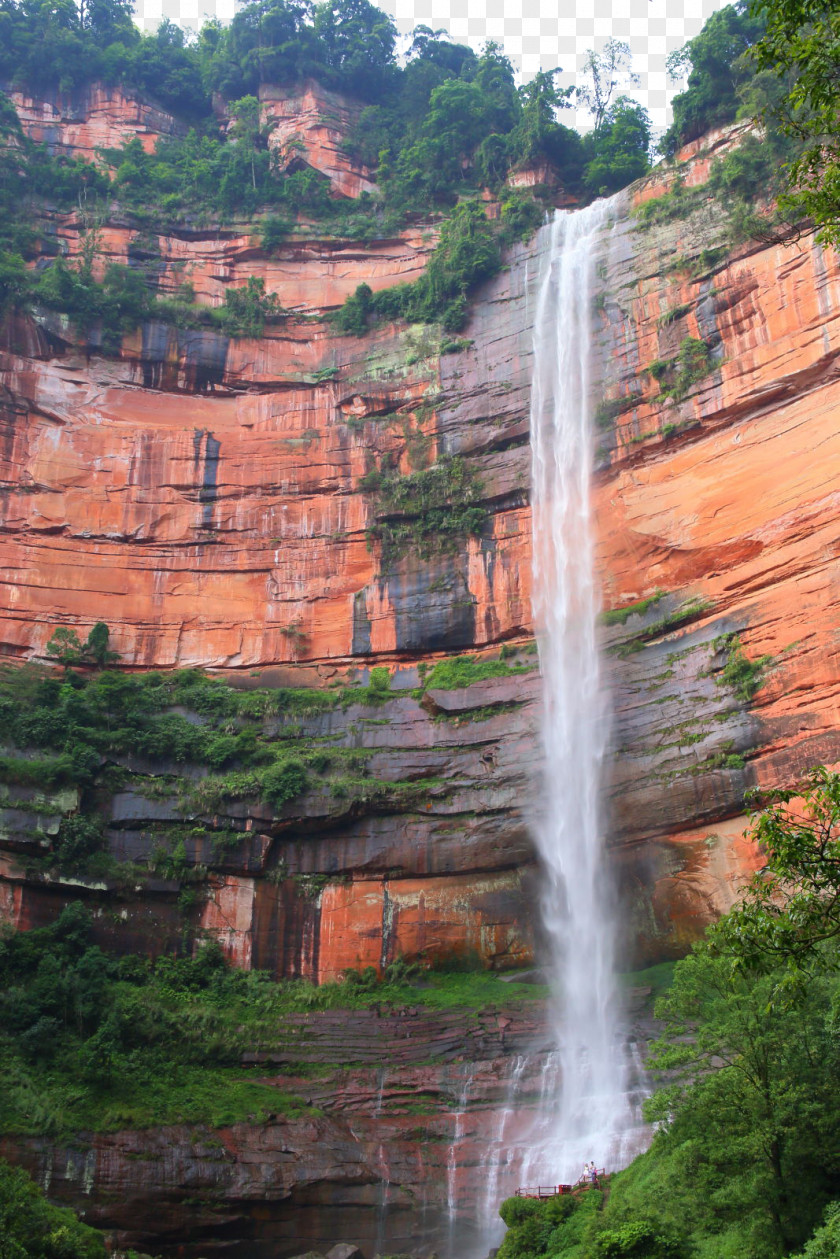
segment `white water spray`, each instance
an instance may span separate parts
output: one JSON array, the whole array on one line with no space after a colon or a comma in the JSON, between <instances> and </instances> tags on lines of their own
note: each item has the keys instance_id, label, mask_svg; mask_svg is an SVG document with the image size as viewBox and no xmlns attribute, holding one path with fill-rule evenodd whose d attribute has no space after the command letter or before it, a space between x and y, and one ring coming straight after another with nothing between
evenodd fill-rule
<instances>
[{"instance_id":1,"label":"white water spray","mask_svg":"<svg viewBox=\"0 0 840 1259\"><path fill-rule=\"evenodd\" d=\"M626 1066L614 981L615 911L604 863L603 821L600 805L601 777L607 742L607 708L602 690L596 634L598 602L590 514L592 293L596 256L612 203L602 200L585 209L555 216L544 261L535 320L531 419L533 541L533 603L543 681L544 714L542 728L545 773L533 827L542 862L542 911L554 997L552 1015L557 1053L550 1055L544 1071L552 1077L540 1103L541 1117L523 1169L553 1181L578 1179L586 1159L612 1170L625 1162L627 1144L636 1125L627 1091Z\"/></svg>"},{"instance_id":2,"label":"white water spray","mask_svg":"<svg viewBox=\"0 0 840 1259\"><path fill-rule=\"evenodd\" d=\"M615 199L557 215L542 234L543 253L534 323L534 359L531 406L533 554L533 603L543 685L542 741L545 770L531 821L541 859L542 915L553 999L548 1040L514 1061L507 1096L481 1165L487 1191L476 1220L482 1241L469 1253L477 1259L505 1232L496 1214L501 1200L521 1186L577 1181L589 1159L610 1172L624 1167L650 1139L639 1112L644 1089L643 1069L624 1026L615 982L616 910L605 862L601 788L608 738L608 709L601 682L596 630L599 595L595 576L590 501L593 454L591 423L593 294L597 258L604 250ZM450 1255L463 1259L465 1249L450 1247Z\"/></svg>"}]
</instances>

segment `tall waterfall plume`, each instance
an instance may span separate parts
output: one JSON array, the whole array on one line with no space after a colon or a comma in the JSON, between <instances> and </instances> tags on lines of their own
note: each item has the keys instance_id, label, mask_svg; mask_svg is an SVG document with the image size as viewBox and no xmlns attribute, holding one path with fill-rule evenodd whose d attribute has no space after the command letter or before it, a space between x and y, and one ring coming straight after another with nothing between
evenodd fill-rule
<instances>
[{"instance_id":1,"label":"tall waterfall plume","mask_svg":"<svg viewBox=\"0 0 840 1259\"><path fill-rule=\"evenodd\" d=\"M544 259L535 319L531 421L533 542L533 603L543 684L543 782L532 826L542 862L542 914L553 998L552 1019L556 1049L546 1064L540 1115L525 1165L533 1174L571 1180L579 1177L585 1160L620 1167L634 1126L614 976L616 929L614 903L604 861L604 821L599 798L607 743L608 710L601 681L596 633L599 597L594 565L590 499L592 457L591 384L593 289L597 254L613 206L611 201L599 201L584 210L556 214Z\"/></svg>"},{"instance_id":2,"label":"tall waterfall plume","mask_svg":"<svg viewBox=\"0 0 840 1259\"><path fill-rule=\"evenodd\" d=\"M542 922L552 994L549 1036L512 1060L507 1081L507 1102L484 1133L485 1149L480 1161L480 1190L470 1213L456 1219L454 1195L450 1192L450 1259L483 1259L504 1234L497 1207L519 1186L577 1181L590 1159L611 1171L624 1167L647 1143L649 1134L642 1123L639 1104L645 1090L639 1055L625 1027L615 980L616 909L606 866L601 790L608 740L609 710L602 683L596 634L599 594L595 572L590 487L593 452L591 417L593 306L597 259L607 253L609 220L616 210L616 198L577 211L559 212L541 234L541 265L534 317L534 362L531 394L533 603L543 687L542 749L544 769L532 811L531 826L541 857Z\"/></svg>"}]
</instances>

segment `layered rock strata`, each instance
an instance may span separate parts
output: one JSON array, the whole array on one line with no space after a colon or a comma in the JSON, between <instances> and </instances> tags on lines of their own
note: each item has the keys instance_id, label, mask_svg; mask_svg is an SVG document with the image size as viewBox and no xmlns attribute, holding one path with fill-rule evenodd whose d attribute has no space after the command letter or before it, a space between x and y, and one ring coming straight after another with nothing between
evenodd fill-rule
<instances>
[{"instance_id":1,"label":"layered rock strata","mask_svg":"<svg viewBox=\"0 0 840 1259\"><path fill-rule=\"evenodd\" d=\"M304 682L322 686L340 669L377 659L398 675L433 653L493 649L530 633L528 389L539 241L512 250L508 268L477 295L464 341L449 345L434 328L381 327L362 340L341 336L319 317L363 280L379 287L418 275L434 239L421 225L367 247L323 238L301 225L276 256L265 257L254 233L236 230L159 239L163 291L187 272L202 300L218 302L226 286L258 274L286 308L299 310L254 342L151 325L126 340L118 358L79 352L67 323L48 315L12 321L3 332L3 651L11 660L41 655L55 626L107 622L126 663L146 667L196 664L245 672L285 663ZM788 781L810 763L836 760L833 553L838 544L833 485L839 451L830 419L836 392L838 266L811 238L731 246L726 213L709 197L690 214L645 228L621 197L599 266L602 287L592 314L601 349L595 409L602 429L596 490L599 564L608 608L657 595L648 609L604 629L615 703L611 839L634 916L633 933L640 956L678 950L732 899L754 856L741 838L745 788ZM348 962L424 950L430 914L437 948L474 947L498 964L527 956L532 933L517 874L527 856L527 785L536 766L533 695L510 711L464 726L455 741L407 695L378 716L377 751L393 780L444 777L446 807L431 786L424 807L367 809L364 823L310 797L298 816L237 818L263 839L208 879L205 925L223 936L241 964L267 963L278 973L331 974ZM404 471L456 454L480 477L488 513L481 535L423 561L408 551L385 564L366 534L378 507L359 481L383 461ZM326 879L312 909L281 909L262 877L280 861ZM53 913L60 892L27 884L11 857L6 897L22 923ZM727 660L738 652L772 658L751 695L725 685ZM687 183L701 186L714 151L733 141L727 132L684 154ZM117 852L149 824L141 806L123 802L112 826ZM103 258L128 258L132 228L116 221L102 227ZM670 176L658 172L630 198L635 203L661 195ZM50 220L72 254L79 228L72 215ZM353 713L335 718L335 738L356 739ZM470 688L465 713L487 708L482 686ZM136 911L158 921L150 888ZM687 340L696 348L689 372L679 358Z\"/></svg>"},{"instance_id":2,"label":"layered rock strata","mask_svg":"<svg viewBox=\"0 0 840 1259\"><path fill-rule=\"evenodd\" d=\"M141 1132L129 1130L78 1136L70 1145L42 1140L0 1140L0 1152L23 1164L56 1200L72 1204L91 1223L108 1231L115 1247L152 1248L156 1254L187 1259L223 1255L236 1259L286 1259L312 1249L321 1253L342 1240L359 1246L365 1256L393 1253L427 1256L440 1252L442 1243L454 1254L469 1253L488 1234L476 1226L496 1217L499 1201L515 1189L516 1170L507 1165L507 1140L531 1121L539 1100L547 1034L541 1001L524 1001L482 1012L405 1010L393 1017L374 1011L332 1011L300 1016L287 1029L288 1051L248 1056L266 1061L265 1083L296 1093L310 1109L290 1118L278 1113L262 1123L217 1127L177 1125ZM631 1036L649 1035L649 1016L639 1012ZM510 1111L510 1080L516 1071L516 1118ZM308 1069L304 1077L294 1074L303 1052Z\"/></svg>"}]
</instances>

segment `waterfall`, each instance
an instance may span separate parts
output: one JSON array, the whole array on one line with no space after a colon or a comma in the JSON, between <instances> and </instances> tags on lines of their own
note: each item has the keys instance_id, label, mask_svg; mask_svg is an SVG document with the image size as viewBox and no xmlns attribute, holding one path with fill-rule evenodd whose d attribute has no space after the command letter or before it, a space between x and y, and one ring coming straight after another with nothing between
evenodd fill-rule
<instances>
[{"instance_id":1,"label":"waterfall","mask_svg":"<svg viewBox=\"0 0 840 1259\"><path fill-rule=\"evenodd\" d=\"M610 716L602 684L596 630L600 594L595 574L590 499L592 460L592 340L596 268L599 255L605 256L616 198L577 211L559 212L541 234L541 266L534 319L534 361L531 394L533 605L543 686L542 748L544 769L529 820L540 856L542 924L552 996L547 1037L511 1063L507 1080L507 1102L488 1131L479 1173L486 1188L471 1220L480 1236L474 1247L454 1238L451 1211L449 1259L483 1259L504 1234L497 1207L519 1186L577 1181L589 1159L610 1172L624 1167L650 1140L639 1107L645 1091L643 1065L622 1018L615 979L616 909L606 866L601 791Z\"/></svg>"},{"instance_id":2,"label":"waterfall","mask_svg":"<svg viewBox=\"0 0 840 1259\"><path fill-rule=\"evenodd\" d=\"M613 203L602 200L582 210L557 214L549 229L535 317L531 418L533 546L533 604L543 682L543 778L532 824L541 860L541 908L553 997L551 1019L556 1050L546 1061L539 1120L522 1170L551 1182L578 1179L586 1159L613 1168L624 1162L624 1146L633 1126L614 980L615 912L604 860L604 822L600 802L602 770L607 744L607 709L602 688L596 632L599 598L594 566L590 497L592 457L591 410L591 354L595 260Z\"/></svg>"}]
</instances>

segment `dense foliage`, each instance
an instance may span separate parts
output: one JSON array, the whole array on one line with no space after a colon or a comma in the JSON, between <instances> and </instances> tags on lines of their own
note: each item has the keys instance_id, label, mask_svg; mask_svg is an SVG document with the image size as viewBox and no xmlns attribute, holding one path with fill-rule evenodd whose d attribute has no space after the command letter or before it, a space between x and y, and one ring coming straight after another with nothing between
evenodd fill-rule
<instances>
[{"instance_id":1,"label":"dense foliage","mask_svg":"<svg viewBox=\"0 0 840 1259\"><path fill-rule=\"evenodd\" d=\"M106 1251L102 1235L80 1222L71 1211L54 1206L47 1202L42 1192L22 1170L9 1167L6 1163L0 1161L0 1258L5 1259L105 1259Z\"/></svg>"},{"instance_id":2,"label":"dense foliage","mask_svg":"<svg viewBox=\"0 0 840 1259\"><path fill-rule=\"evenodd\" d=\"M650 1150L610 1181L608 1197L588 1193L576 1200L544 1204L510 1200L502 1209L510 1228L499 1259L598 1259L602 1256L672 1256L676 1259L773 1259L800 1252L809 1259L833 1259L838 1254L840 1179L840 1098L835 1087L840 1066L840 1009L838 887L840 831L840 776L817 769L798 792L773 792L755 817L752 833L764 852L767 868L754 878L744 899L675 970L672 987L656 1004L665 1029L651 1061L663 1084L648 1104L648 1117L659 1125Z\"/></svg>"},{"instance_id":3,"label":"dense foliage","mask_svg":"<svg viewBox=\"0 0 840 1259\"><path fill-rule=\"evenodd\" d=\"M553 73L539 73L526 87L516 89L510 63L492 43L480 57L465 46L448 44L439 33L418 26L404 66L396 58L394 21L367 0L326 0L315 6L303 0L255 0L241 7L227 28L211 20L192 41L167 19L155 35L142 35L132 24L127 0L101 0L78 7L70 1L56 8L31 0L3 0L0 10L0 80L9 86L68 91L96 81L118 83L151 96L197 126L192 142L205 197L213 194L212 166L230 166L217 149L209 96L215 90L231 103L233 144L223 147L229 157L234 149L250 171L252 192L270 193L264 179L268 156L255 96L262 83L292 84L310 77L368 104L349 147L377 173L389 205L405 210L451 203L464 185L497 184L513 166L542 159L553 162L567 183L579 183L588 163L609 164L609 152L630 147L643 167L650 133L642 110L632 107L639 126L605 139L614 121L598 115L594 135L585 142L555 117L571 93L557 90ZM235 170L231 166L215 182L217 209L238 200ZM167 182L163 171L148 171L141 180L136 169L125 173L125 193L137 197L138 184ZM177 155L179 141L173 152L162 152L165 166ZM127 160L135 166L143 162L135 148ZM599 60L593 53L590 77L596 77Z\"/></svg>"},{"instance_id":4,"label":"dense foliage","mask_svg":"<svg viewBox=\"0 0 840 1259\"><path fill-rule=\"evenodd\" d=\"M688 71L687 88L673 100L673 123L659 143L663 153L672 154L682 145L701 136L709 129L732 121L737 117L742 101L742 91L753 79L755 67L747 54L762 34L764 22L749 11L742 0L712 14L698 35L669 58L669 69L674 76Z\"/></svg>"},{"instance_id":5,"label":"dense foliage","mask_svg":"<svg viewBox=\"0 0 840 1259\"><path fill-rule=\"evenodd\" d=\"M797 142L801 150L790 168L792 204L816 222L823 242L840 246L840 46L840 12L836 4L820 0L751 0L752 8L767 25L755 49L755 63L774 77L777 89L774 114L785 133Z\"/></svg>"},{"instance_id":6,"label":"dense foliage","mask_svg":"<svg viewBox=\"0 0 840 1259\"><path fill-rule=\"evenodd\" d=\"M40 92L81 90L95 81L125 86L167 106L189 129L160 140L152 154L135 138L118 150L104 150L96 164L50 157L23 136L11 102L0 94L0 310L33 301L71 316L83 336L94 323L104 330L92 342L107 351L142 320L153 317L189 324L213 316L196 312L187 288L176 302L155 302L154 229L265 214L264 248L276 249L302 217L340 235L363 239L389 233L408 216L448 211L462 198L488 185L498 193L511 169L548 162L567 187L591 196L618 188L646 169L650 127L643 109L621 97L584 139L556 120L570 93L557 91L553 73L542 73L517 90L510 63L492 43L480 56L419 26L405 64L397 62L393 21L367 0L254 0L241 8L227 28L211 20L194 39L166 19L155 35L142 35L133 25L127 0L47 5L37 0L0 0L0 84ZM351 201L333 196L328 178L295 160L295 153L271 149L256 93L261 83L294 84L309 75L367 105L346 145L372 169L382 194ZM466 289L498 267L499 245L536 227L543 214L531 195L506 196L501 235L487 229L483 258L474 246L466 266L443 244L424 283L392 296L379 313L414 319L443 318L448 329L459 326ZM58 259L35 280L24 263L50 250L37 242L37 213L45 198L58 208L77 207L88 232L88 251L77 266ZM139 229L137 260L128 268L112 266L95 281L96 225L107 220L117 202ZM263 323L226 318L221 329L231 335L253 335ZM227 103L227 126L211 110L210 92L219 92ZM348 331L367 321L367 309L347 312Z\"/></svg>"},{"instance_id":7,"label":"dense foliage","mask_svg":"<svg viewBox=\"0 0 840 1259\"><path fill-rule=\"evenodd\" d=\"M242 1054L283 1044L283 1019L288 1013L333 1008L363 1009L375 1005L479 1008L485 1005L533 998L544 990L502 984L497 975L459 970L424 973L422 987L416 986L418 967L395 961L380 981L372 968L319 987L302 980L275 982L265 973L230 970L216 944L206 943L191 957L163 957L153 963L139 956L112 957L91 941L92 917L79 903L69 906L51 926L0 936L0 1066L4 1080L0 1132L62 1136L74 1131L142 1127L177 1121L223 1125L246 1119L260 1121L275 1113L304 1113L305 1104L279 1087L260 1083L253 1071L239 1066ZM291 1076L307 1070L305 1061L288 1069Z\"/></svg>"}]
</instances>

